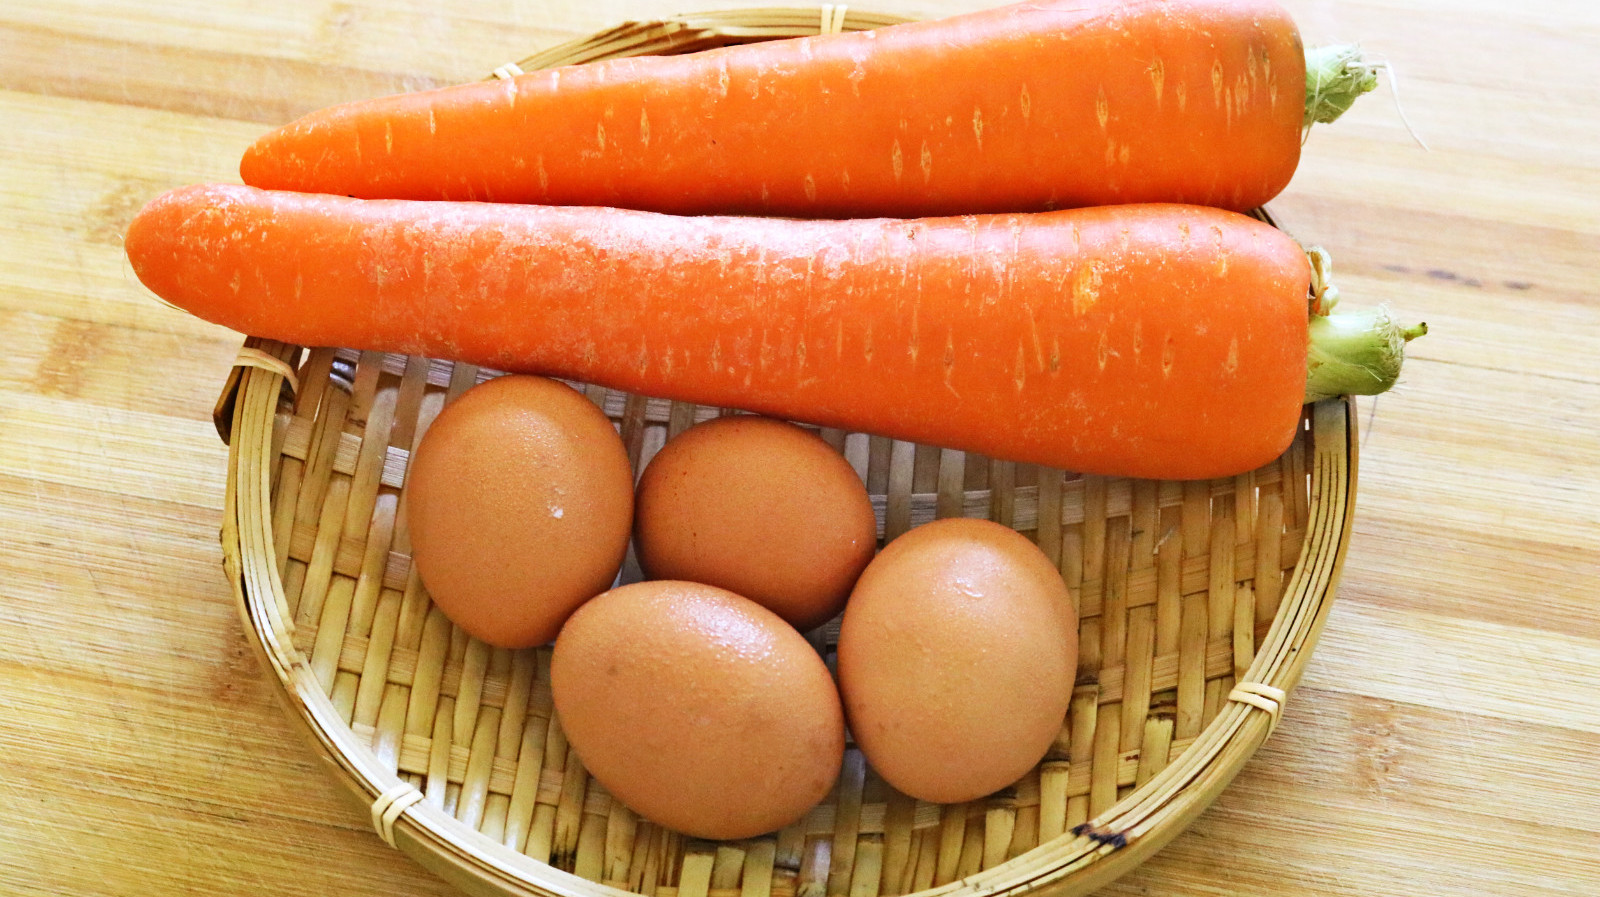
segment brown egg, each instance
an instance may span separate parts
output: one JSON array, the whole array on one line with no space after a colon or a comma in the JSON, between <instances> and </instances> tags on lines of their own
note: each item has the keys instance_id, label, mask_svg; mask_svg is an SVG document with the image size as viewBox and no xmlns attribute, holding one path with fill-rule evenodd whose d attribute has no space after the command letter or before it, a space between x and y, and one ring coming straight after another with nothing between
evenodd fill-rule
<instances>
[{"instance_id":1,"label":"brown egg","mask_svg":"<svg viewBox=\"0 0 1600 897\"><path fill-rule=\"evenodd\" d=\"M936 521L911 530L889 543L862 574L844 613L838 647L838 676L851 730L865 757L887 782L906 794L931 802L950 803L976 799L1012 784L1043 758L1063 724L1074 684L1077 655L1077 619L1064 582L1051 562L1028 538L992 521L954 518Z\"/></svg>"},{"instance_id":2,"label":"brown egg","mask_svg":"<svg viewBox=\"0 0 1600 897\"><path fill-rule=\"evenodd\" d=\"M553 650L550 676L555 707L567 738L592 776L625 805L650 820L692 836L719 839L745 838L779 829L799 819L828 793L839 772L844 746L843 716L834 683L823 660L799 633L770 611L733 593L703 584L648 580L611 590L579 608L562 630Z\"/></svg>"},{"instance_id":3,"label":"brown egg","mask_svg":"<svg viewBox=\"0 0 1600 897\"><path fill-rule=\"evenodd\" d=\"M863 482L842 455L813 433L785 421L746 415L719 417L691 427L668 442L646 467L638 484L634 547L642 568L653 578L698 581L725 588L758 602L803 631L835 617L876 547L876 519Z\"/></svg>"},{"instance_id":4,"label":"brown egg","mask_svg":"<svg viewBox=\"0 0 1600 897\"><path fill-rule=\"evenodd\" d=\"M505 376L477 385L446 406L431 425L412 459L406 482L406 514L416 568L436 605L466 632L494 646L521 647L549 642L575 608L613 584L626 550L632 515L632 478L624 446L611 423L593 403L564 383L539 377Z\"/></svg>"}]
</instances>

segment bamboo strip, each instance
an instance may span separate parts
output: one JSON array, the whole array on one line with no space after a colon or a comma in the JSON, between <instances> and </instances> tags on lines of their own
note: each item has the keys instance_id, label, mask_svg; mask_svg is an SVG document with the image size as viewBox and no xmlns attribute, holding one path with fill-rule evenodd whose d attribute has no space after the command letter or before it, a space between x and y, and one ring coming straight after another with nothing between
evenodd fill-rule
<instances>
[{"instance_id":1,"label":"bamboo strip","mask_svg":"<svg viewBox=\"0 0 1600 897\"><path fill-rule=\"evenodd\" d=\"M610 810L613 803L609 795L598 782L590 781L581 819L573 863L573 874L590 881L601 881L604 874Z\"/></svg>"},{"instance_id":2,"label":"bamboo strip","mask_svg":"<svg viewBox=\"0 0 1600 897\"><path fill-rule=\"evenodd\" d=\"M961 842L961 848L954 876L957 880L966 878L981 871L984 846L984 822L982 817L968 814L965 819L965 824Z\"/></svg>"},{"instance_id":3,"label":"bamboo strip","mask_svg":"<svg viewBox=\"0 0 1600 897\"><path fill-rule=\"evenodd\" d=\"M935 509L935 518L942 518L963 516L966 493L965 489L966 469L966 453L953 450L943 450L938 454L937 495Z\"/></svg>"},{"instance_id":4,"label":"bamboo strip","mask_svg":"<svg viewBox=\"0 0 1600 897\"><path fill-rule=\"evenodd\" d=\"M477 725L472 730L469 759L455 815L458 820L475 829L480 826L489 790L489 779L493 764L495 743L500 720L500 712L494 708L485 708L481 714L477 714ZM453 728L460 730L467 728L460 725L464 716L458 712L454 715L457 725ZM458 700L455 707L459 711L462 705Z\"/></svg>"},{"instance_id":5,"label":"bamboo strip","mask_svg":"<svg viewBox=\"0 0 1600 897\"><path fill-rule=\"evenodd\" d=\"M850 890L860 829L863 793L866 777L866 763L859 750L846 750L841 767L841 772L835 788L835 816L833 822L827 890L830 895L845 894Z\"/></svg>"},{"instance_id":6,"label":"bamboo strip","mask_svg":"<svg viewBox=\"0 0 1600 897\"><path fill-rule=\"evenodd\" d=\"M548 717L531 714L525 720L518 750L515 776L509 796L510 800L502 843L514 850L523 851L527 843L538 792L538 781L542 767L547 733Z\"/></svg>"},{"instance_id":7,"label":"bamboo strip","mask_svg":"<svg viewBox=\"0 0 1600 897\"><path fill-rule=\"evenodd\" d=\"M982 859L980 868L988 868L999 864L1008 858L1010 849L1017 824L1017 808L1014 802L1001 802L987 810L983 823L981 842Z\"/></svg>"},{"instance_id":8,"label":"bamboo strip","mask_svg":"<svg viewBox=\"0 0 1600 897\"><path fill-rule=\"evenodd\" d=\"M1034 767L1016 785L1017 805L1011 842L1006 851L1007 858L1018 856L1032 849L1039 842L1041 810L1041 773L1039 767Z\"/></svg>"},{"instance_id":9,"label":"bamboo strip","mask_svg":"<svg viewBox=\"0 0 1600 897\"><path fill-rule=\"evenodd\" d=\"M753 843L746 854L746 859L740 884L740 897L769 897L773 892L774 874L777 852L776 840L762 839Z\"/></svg>"}]
</instances>

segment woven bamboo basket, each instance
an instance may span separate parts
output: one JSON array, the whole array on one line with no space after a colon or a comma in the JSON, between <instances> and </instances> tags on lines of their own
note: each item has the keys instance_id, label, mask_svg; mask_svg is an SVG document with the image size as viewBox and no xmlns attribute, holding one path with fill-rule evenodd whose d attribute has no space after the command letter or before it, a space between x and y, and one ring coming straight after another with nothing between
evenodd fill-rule
<instances>
[{"instance_id":1,"label":"woven bamboo basket","mask_svg":"<svg viewBox=\"0 0 1600 897\"><path fill-rule=\"evenodd\" d=\"M883 540L940 516L986 516L1028 534L1060 568L1080 612L1081 659L1069 714L1049 755L1013 787L969 804L933 806L888 788L851 746L832 794L799 823L766 837L721 843L694 840L639 818L590 780L552 711L547 648L508 652L469 638L433 607L410 563L404 508L408 456L445 402L498 372L426 358L289 345L250 337L215 409L219 433L231 445L222 548L248 639L280 686L286 707L335 778L369 811L377 835L470 894L557 897L840 897L1088 893L1136 866L1188 825L1222 790L1269 734L1326 618L1347 544L1354 507L1357 441L1353 401L1331 400L1307 407L1299 437L1275 463L1232 479L1164 482L1083 476L856 433L820 431L859 470L873 499ZM885 26L899 19L826 6L721 13L622 26L499 69L498 74L614 56L692 51L737 42ZM616 422L637 471L668 438L697 421L730 412L576 384ZM830 662L838 621L808 635ZM630 551L621 579L641 576Z\"/></svg>"}]
</instances>

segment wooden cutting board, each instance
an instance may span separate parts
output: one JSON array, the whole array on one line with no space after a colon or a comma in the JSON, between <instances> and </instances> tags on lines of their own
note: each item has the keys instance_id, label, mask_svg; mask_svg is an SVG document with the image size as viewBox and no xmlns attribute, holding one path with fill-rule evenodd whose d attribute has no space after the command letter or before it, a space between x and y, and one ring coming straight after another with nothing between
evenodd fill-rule
<instances>
[{"instance_id":1,"label":"wooden cutting board","mask_svg":"<svg viewBox=\"0 0 1600 897\"><path fill-rule=\"evenodd\" d=\"M1359 513L1341 592L1320 647L1276 734L1195 828L1106 894L1331 895L1586 895L1600 894L1600 362L1600 125L1593 58L1600 18L1579 0L1528 3L1296 0L1288 4L1310 43L1357 39L1392 62L1408 117L1431 151L1409 137L1387 85L1338 124L1313 133L1295 184L1272 206L1290 232L1331 250L1346 304L1386 303L1434 328L1413 350L1401 389L1364 403ZM226 457L208 416L240 338L160 305L135 281L120 251L121 233L137 207L163 189L194 181L236 181L236 159L254 136L307 110L341 100L480 78L499 64L620 21L684 11L653 0L150 2L143 0L12 0L0 13L0 894L108 895L234 894L444 895L448 887L379 841L296 740L245 646L221 569L218 539ZM975 0L879 0L874 9L929 17L979 7Z\"/></svg>"}]
</instances>

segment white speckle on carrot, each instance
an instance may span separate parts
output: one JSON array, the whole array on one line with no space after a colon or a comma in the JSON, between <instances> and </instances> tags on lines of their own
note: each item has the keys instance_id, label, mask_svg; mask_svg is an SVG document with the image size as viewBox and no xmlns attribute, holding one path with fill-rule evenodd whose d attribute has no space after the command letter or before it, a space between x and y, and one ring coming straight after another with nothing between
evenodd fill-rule
<instances>
[{"instance_id":1,"label":"white speckle on carrot","mask_svg":"<svg viewBox=\"0 0 1600 897\"><path fill-rule=\"evenodd\" d=\"M1108 365L1110 355L1108 335L1103 329L1100 334L1097 346L1097 363L1099 371L1104 372Z\"/></svg>"},{"instance_id":2,"label":"white speckle on carrot","mask_svg":"<svg viewBox=\"0 0 1600 897\"><path fill-rule=\"evenodd\" d=\"M863 65L864 57L856 57L855 64L847 78L851 86L852 94L858 98L860 95L860 83L866 77L866 72Z\"/></svg>"},{"instance_id":3,"label":"white speckle on carrot","mask_svg":"<svg viewBox=\"0 0 1600 897\"><path fill-rule=\"evenodd\" d=\"M923 141L921 148L921 166L925 184L931 180L933 164L933 157L931 149L926 141Z\"/></svg>"},{"instance_id":4,"label":"white speckle on carrot","mask_svg":"<svg viewBox=\"0 0 1600 897\"><path fill-rule=\"evenodd\" d=\"M647 111L641 108L639 129L642 146L649 146L651 136L650 127Z\"/></svg>"},{"instance_id":5,"label":"white speckle on carrot","mask_svg":"<svg viewBox=\"0 0 1600 897\"><path fill-rule=\"evenodd\" d=\"M953 335L953 331L947 329L947 336L946 345L943 357L943 384L949 392L959 398L959 393L954 387L952 382L955 359L955 349Z\"/></svg>"},{"instance_id":6,"label":"white speckle on carrot","mask_svg":"<svg viewBox=\"0 0 1600 897\"><path fill-rule=\"evenodd\" d=\"M892 144L891 155L892 172L896 183L902 179L904 161L902 148L900 143L897 138Z\"/></svg>"},{"instance_id":7,"label":"white speckle on carrot","mask_svg":"<svg viewBox=\"0 0 1600 897\"><path fill-rule=\"evenodd\" d=\"M1047 364L1037 318L1030 307L1029 312L1030 335L1036 363L1041 373L1045 372Z\"/></svg>"},{"instance_id":8,"label":"white speckle on carrot","mask_svg":"<svg viewBox=\"0 0 1600 897\"><path fill-rule=\"evenodd\" d=\"M815 202L817 195L817 188L814 178L811 174L807 174L803 181L803 190L808 202Z\"/></svg>"},{"instance_id":9,"label":"white speckle on carrot","mask_svg":"<svg viewBox=\"0 0 1600 897\"><path fill-rule=\"evenodd\" d=\"M1164 62L1158 57L1151 62L1148 69L1151 79L1155 97L1158 107L1161 103L1163 97L1164 83Z\"/></svg>"},{"instance_id":10,"label":"white speckle on carrot","mask_svg":"<svg viewBox=\"0 0 1600 897\"><path fill-rule=\"evenodd\" d=\"M1014 383L1018 392L1022 392L1026 384L1026 355L1023 343L1019 339L1014 365Z\"/></svg>"},{"instance_id":11,"label":"white speckle on carrot","mask_svg":"<svg viewBox=\"0 0 1600 897\"><path fill-rule=\"evenodd\" d=\"M1080 316L1088 312L1099 300L1099 290L1103 283L1102 262L1094 260L1078 268L1073 283L1071 302L1073 313Z\"/></svg>"},{"instance_id":12,"label":"white speckle on carrot","mask_svg":"<svg viewBox=\"0 0 1600 897\"><path fill-rule=\"evenodd\" d=\"M719 61L718 72L718 82L719 96L725 98L729 92L730 78L726 61Z\"/></svg>"},{"instance_id":13,"label":"white speckle on carrot","mask_svg":"<svg viewBox=\"0 0 1600 897\"><path fill-rule=\"evenodd\" d=\"M545 168L542 154L536 158L536 172L540 188L546 198L549 194L549 178Z\"/></svg>"},{"instance_id":14,"label":"white speckle on carrot","mask_svg":"<svg viewBox=\"0 0 1600 897\"><path fill-rule=\"evenodd\" d=\"M393 150L393 134L392 123L386 119L384 127L385 131L385 150L386 154L392 154Z\"/></svg>"},{"instance_id":15,"label":"white speckle on carrot","mask_svg":"<svg viewBox=\"0 0 1600 897\"><path fill-rule=\"evenodd\" d=\"M430 135L436 134L436 118L434 110L430 108L428 112L428 126Z\"/></svg>"},{"instance_id":16,"label":"white speckle on carrot","mask_svg":"<svg viewBox=\"0 0 1600 897\"><path fill-rule=\"evenodd\" d=\"M1213 63L1211 71L1211 81L1213 86L1214 96L1214 103L1219 107L1223 104L1224 76L1224 69L1221 60L1217 59Z\"/></svg>"},{"instance_id":17,"label":"white speckle on carrot","mask_svg":"<svg viewBox=\"0 0 1600 897\"><path fill-rule=\"evenodd\" d=\"M564 517L564 508L558 505L552 503L547 506L551 517L555 519L560 519Z\"/></svg>"},{"instance_id":18,"label":"white speckle on carrot","mask_svg":"<svg viewBox=\"0 0 1600 897\"><path fill-rule=\"evenodd\" d=\"M1229 350L1224 365L1224 372L1231 375L1237 371L1239 362L1239 349L1237 337L1230 340Z\"/></svg>"},{"instance_id":19,"label":"white speckle on carrot","mask_svg":"<svg viewBox=\"0 0 1600 897\"><path fill-rule=\"evenodd\" d=\"M1103 86L1098 91L1095 103L1096 118L1100 128L1104 131L1107 128L1109 119L1109 101Z\"/></svg>"},{"instance_id":20,"label":"white speckle on carrot","mask_svg":"<svg viewBox=\"0 0 1600 897\"><path fill-rule=\"evenodd\" d=\"M920 305L920 301L913 305L911 324L911 336L908 347L908 355L914 368L916 364L919 353L919 341L918 337L919 319L918 310Z\"/></svg>"},{"instance_id":21,"label":"white speckle on carrot","mask_svg":"<svg viewBox=\"0 0 1600 897\"><path fill-rule=\"evenodd\" d=\"M982 116L981 107L975 107L973 113L972 126L978 150L982 150L984 124Z\"/></svg>"},{"instance_id":22,"label":"white speckle on carrot","mask_svg":"<svg viewBox=\"0 0 1600 897\"><path fill-rule=\"evenodd\" d=\"M596 135L598 148L602 153L606 147L606 135L603 122L597 124Z\"/></svg>"}]
</instances>

